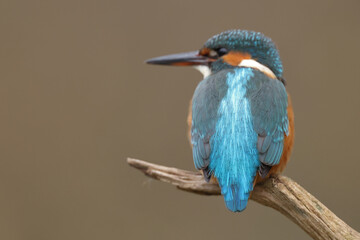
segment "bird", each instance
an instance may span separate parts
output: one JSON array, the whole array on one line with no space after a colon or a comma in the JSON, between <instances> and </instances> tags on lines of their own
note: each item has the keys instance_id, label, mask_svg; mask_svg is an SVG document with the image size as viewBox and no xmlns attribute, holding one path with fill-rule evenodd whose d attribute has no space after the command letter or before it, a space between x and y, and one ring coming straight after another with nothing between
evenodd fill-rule
<instances>
[{"instance_id":1,"label":"bird","mask_svg":"<svg viewBox=\"0 0 360 240\"><path fill-rule=\"evenodd\" d=\"M198 83L190 103L188 119L189 132L195 168L202 171L205 181L218 181L227 209L233 212L242 212L247 206L248 200L256 184L263 181L270 176L283 171L290 157L294 141L294 115L290 96L286 89L286 82L283 76L283 65L276 45L270 38L259 32L235 29L222 32L208 39L199 50L147 59L146 63L151 64L174 66L191 66L203 73L203 79Z\"/></svg>"}]
</instances>

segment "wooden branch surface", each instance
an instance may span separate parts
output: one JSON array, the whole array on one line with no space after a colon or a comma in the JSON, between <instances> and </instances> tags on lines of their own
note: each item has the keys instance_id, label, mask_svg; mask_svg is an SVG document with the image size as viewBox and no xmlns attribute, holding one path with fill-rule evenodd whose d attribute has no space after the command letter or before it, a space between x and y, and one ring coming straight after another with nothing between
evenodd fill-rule
<instances>
[{"instance_id":1,"label":"wooden branch surface","mask_svg":"<svg viewBox=\"0 0 360 240\"><path fill-rule=\"evenodd\" d=\"M251 195L251 199L263 205L271 207L282 213L298 225L314 239L360 239L360 234L349 226L339 218L318 200L290 178L279 175L269 177L266 181L256 185ZM128 158L127 161L129 165L140 170L146 175L152 178L175 185L179 189L199 194L208 195L220 195L221 191L216 181L205 182L202 175L198 172L188 171L159 165L136 159Z\"/></svg>"}]
</instances>

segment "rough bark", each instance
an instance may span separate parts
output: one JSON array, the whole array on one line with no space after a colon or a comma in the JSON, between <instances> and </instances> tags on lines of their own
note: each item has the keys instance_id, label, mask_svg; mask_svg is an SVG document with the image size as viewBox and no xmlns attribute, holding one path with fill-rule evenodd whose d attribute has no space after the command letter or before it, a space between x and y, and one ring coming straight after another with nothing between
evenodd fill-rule
<instances>
[{"instance_id":1,"label":"rough bark","mask_svg":"<svg viewBox=\"0 0 360 240\"><path fill-rule=\"evenodd\" d=\"M281 175L274 175L263 182L256 185L252 193L251 199L263 205L271 207L280 212L286 216L299 226L314 239L360 239L360 234L349 226L332 212L318 200L298 184L289 178ZM221 191L216 181L205 182L202 175L197 172L188 171L175 168L158 165L135 159L127 158L129 165L138 169L148 176L155 179L175 185L179 189L199 194L208 195L220 195Z\"/></svg>"}]
</instances>

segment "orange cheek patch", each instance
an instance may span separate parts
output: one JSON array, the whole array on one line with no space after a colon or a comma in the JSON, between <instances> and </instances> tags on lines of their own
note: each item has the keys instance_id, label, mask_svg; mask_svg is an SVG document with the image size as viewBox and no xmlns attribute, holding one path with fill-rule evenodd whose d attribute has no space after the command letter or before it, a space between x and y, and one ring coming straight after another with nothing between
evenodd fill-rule
<instances>
[{"instance_id":1,"label":"orange cheek patch","mask_svg":"<svg viewBox=\"0 0 360 240\"><path fill-rule=\"evenodd\" d=\"M242 60L247 59L251 59L251 55L247 53L235 52L229 52L229 53L225 55L222 57L223 61L233 66L238 66L241 62Z\"/></svg>"}]
</instances>

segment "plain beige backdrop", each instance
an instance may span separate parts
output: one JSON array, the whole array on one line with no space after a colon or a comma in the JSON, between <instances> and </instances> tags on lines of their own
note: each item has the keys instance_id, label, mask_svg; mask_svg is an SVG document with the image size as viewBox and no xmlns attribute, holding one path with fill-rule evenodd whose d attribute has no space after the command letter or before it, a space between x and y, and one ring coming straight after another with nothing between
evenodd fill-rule
<instances>
[{"instance_id":1,"label":"plain beige backdrop","mask_svg":"<svg viewBox=\"0 0 360 240\"><path fill-rule=\"evenodd\" d=\"M16 240L115 239L309 239L304 232L279 213L251 201L245 212L236 215L227 211L221 197L206 197L179 191L167 184L150 180L127 165L125 161L128 156L190 170L194 169L191 151L186 136L186 118L189 100L202 76L192 69L163 67L145 65L143 60L160 55L199 49L209 37L224 30L236 28L260 31L271 37L279 47L295 111L296 133L295 150L284 174L297 181L355 229L360 230L359 156L360 116L360 1L285 1L253 0L194 1L156 0L146 1L112 0L30 1L0 0L0 239Z\"/></svg>"}]
</instances>

